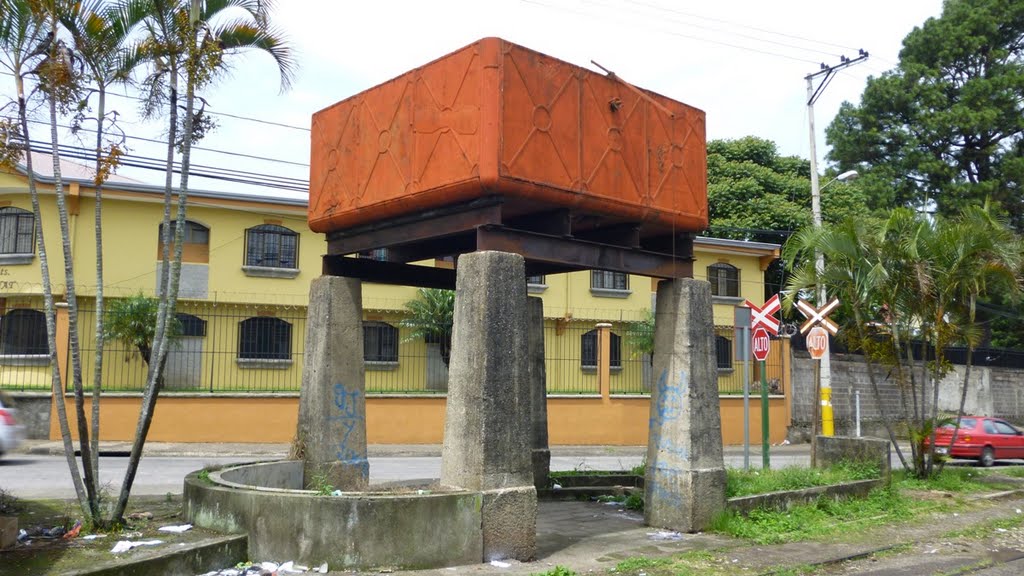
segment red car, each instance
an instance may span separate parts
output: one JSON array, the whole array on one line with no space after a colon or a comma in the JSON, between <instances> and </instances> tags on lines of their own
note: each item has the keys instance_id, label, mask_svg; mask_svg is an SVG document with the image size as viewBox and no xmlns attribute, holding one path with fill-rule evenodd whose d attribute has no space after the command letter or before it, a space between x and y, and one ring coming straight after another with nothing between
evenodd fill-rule
<instances>
[{"instance_id":1,"label":"red car","mask_svg":"<svg viewBox=\"0 0 1024 576\"><path fill-rule=\"evenodd\" d=\"M995 460L1010 459L1024 459L1024 433L1002 419L982 416L963 416L960 421L960 427L955 444L949 447L955 427L951 424L940 427L936 434L936 453L962 459L977 459L982 466L991 466Z\"/></svg>"}]
</instances>

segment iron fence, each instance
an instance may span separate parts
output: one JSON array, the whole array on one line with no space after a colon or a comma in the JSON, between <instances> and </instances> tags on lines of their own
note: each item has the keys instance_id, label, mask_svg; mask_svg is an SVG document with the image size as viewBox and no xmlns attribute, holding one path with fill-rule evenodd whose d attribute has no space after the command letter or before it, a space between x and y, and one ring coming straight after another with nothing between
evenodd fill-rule
<instances>
[{"instance_id":1,"label":"iron fence","mask_svg":"<svg viewBox=\"0 0 1024 576\"><path fill-rule=\"evenodd\" d=\"M178 305L176 335L167 356L162 390L169 392L224 393L296 392L300 391L306 329L306 308L302 306L269 306L185 301ZM367 392L373 394L443 394L447 392L450 339L449 334L419 336L402 324L403 315L395 310L367 310L364 314L364 356ZM546 318L544 322L547 387L551 395L595 395L600 393L597 369L597 320L596 319ZM19 314L0 314L0 388L18 391L49 391L52 375L45 345L45 319L41 308L18 308ZM606 312L619 318L611 322L609 392L620 396L649 394L654 376L652 364L653 322L639 314L616 311ZM107 340L104 346L102 388L110 392L137 392L143 390L149 368L143 351L118 340ZM733 327L716 326L716 355L719 371L719 391L723 394L742 394L742 364L735 359ZM95 364L95 311L90 300L81 300L78 322L83 380L86 386L91 386ZM782 355L774 351L765 368L772 393L782 393ZM757 391L760 375L758 363L752 363L750 374L753 389ZM593 311L577 311L578 315L594 316Z\"/></svg>"}]
</instances>

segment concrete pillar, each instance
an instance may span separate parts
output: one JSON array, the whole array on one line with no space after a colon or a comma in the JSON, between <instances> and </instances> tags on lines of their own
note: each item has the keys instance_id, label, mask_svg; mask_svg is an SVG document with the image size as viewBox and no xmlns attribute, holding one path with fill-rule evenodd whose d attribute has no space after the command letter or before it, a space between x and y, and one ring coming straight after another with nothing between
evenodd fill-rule
<instances>
[{"instance_id":1,"label":"concrete pillar","mask_svg":"<svg viewBox=\"0 0 1024 576\"><path fill-rule=\"evenodd\" d=\"M483 561L505 558L528 560L535 555L536 499L531 461L532 409L528 357L527 305L523 257L509 253L485 251L460 255L457 267L457 285L442 461L441 485L482 491Z\"/></svg>"},{"instance_id":2,"label":"concrete pillar","mask_svg":"<svg viewBox=\"0 0 1024 576\"><path fill-rule=\"evenodd\" d=\"M657 294L656 309L654 368L656 383L652 390L645 488L645 520L648 525L685 532L703 531L725 506L726 473L724 467L715 356L713 316L710 286L707 282L687 279L660 282Z\"/></svg>"},{"instance_id":3,"label":"concrete pillar","mask_svg":"<svg viewBox=\"0 0 1024 576\"><path fill-rule=\"evenodd\" d=\"M550 457L548 429L546 376L544 334L543 300L537 297L528 297L528 353L532 415L532 456L534 485L537 490L546 489L550 468Z\"/></svg>"},{"instance_id":4,"label":"concrete pillar","mask_svg":"<svg viewBox=\"0 0 1024 576\"><path fill-rule=\"evenodd\" d=\"M327 275L312 280L309 301L297 435L297 441L304 460L304 483L308 489L322 488L329 485L338 490L351 491L364 489L368 483L369 467L367 462L361 287L361 280Z\"/></svg>"}]
</instances>

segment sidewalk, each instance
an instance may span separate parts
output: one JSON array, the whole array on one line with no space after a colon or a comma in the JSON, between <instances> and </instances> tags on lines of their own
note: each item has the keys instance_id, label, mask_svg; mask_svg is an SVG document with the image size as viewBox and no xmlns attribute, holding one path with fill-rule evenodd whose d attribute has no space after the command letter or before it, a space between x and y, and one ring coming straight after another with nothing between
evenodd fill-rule
<instances>
[{"instance_id":1,"label":"sidewalk","mask_svg":"<svg viewBox=\"0 0 1024 576\"><path fill-rule=\"evenodd\" d=\"M282 443L180 443L146 442L143 451L143 456L198 457L237 457L286 458L291 445ZM646 455L646 446L581 446L557 445L550 448L552 457L573 456L641 457ZM368 457L441 457L442 446L438 444L416 444L396 445L374 444L368 446ZM61 441L49 440L25 440L14 453L39 455L64 455L64 446ZM102 456L127 456L131 449L131 443L126 441L104 441L99 443ZM782 455L809 454L809 444L785 444L771 447L771 453ZM725 456L743 456L743 446L724 446ZM751 445L750 460L760 462L760 445ZM77 440L74 444L77 451Z\"/></svg>"}]
</instances>

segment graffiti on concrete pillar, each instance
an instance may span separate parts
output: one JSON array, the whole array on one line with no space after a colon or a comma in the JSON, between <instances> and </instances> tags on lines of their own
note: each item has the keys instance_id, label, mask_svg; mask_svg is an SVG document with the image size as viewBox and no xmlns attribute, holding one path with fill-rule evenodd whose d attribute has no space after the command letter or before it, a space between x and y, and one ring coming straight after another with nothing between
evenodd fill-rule
<instances>
[{"instance_id":1,"label":"graffiti on concrete pillar","mask_svg":"<svg viewBox=\"0 0 1024 576\"><path fill-rule=\"evenodd\" d=\"M342 383L334 384L334 395L333 402L336 412L329 417L329 421L338 422L341 427L341 436L338 446L336 457L339 462L357 467L368 475L368 463L362 445L354 446L350 444L350 439L359 438L358 434L353 438L353 433L357 431L357 427L365 427L365 405L363 395L357 390L348 390Z\"/></svg>"},{"instance_id":2,"label":"graffiti on concrete pillar","mask_svg":"<svg viewBox=\"0 0 1024 576\"><path fill-rule=\"evenodd\" d=\"M666 369L659 377L653 396L653 402L649 424L649 433L653 442L659 453L671 455L683 461L688 461L690 456L686 446L677 445L672 434L666 435L662 433L664 427L681 416L684 408L685 400L689 392L689 381L687 373L681 370L675 382L669 382L669 373Z\"/></svg>"}]
</instances>

